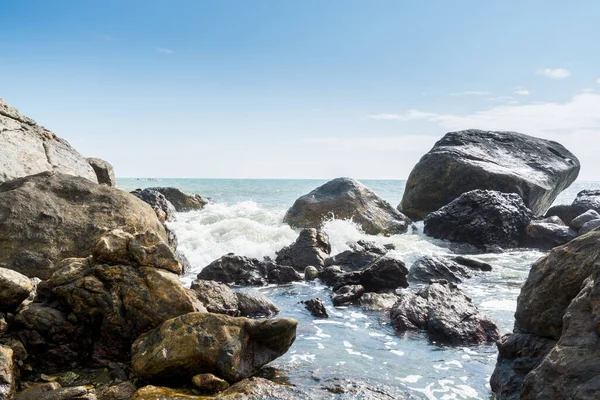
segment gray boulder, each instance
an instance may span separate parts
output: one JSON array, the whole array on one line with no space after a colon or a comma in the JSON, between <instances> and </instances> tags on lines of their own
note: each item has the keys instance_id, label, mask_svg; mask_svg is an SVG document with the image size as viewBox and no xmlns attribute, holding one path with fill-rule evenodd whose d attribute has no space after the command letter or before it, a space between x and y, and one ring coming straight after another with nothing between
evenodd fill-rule
<instances>
[{"instance_id":1,"label":"gray boulder","mask_svg":"<svg viewBox=\"0 0 600 400\"><path fill-rule=\"evenodd\" d=\"M583 235L599 227L600 227L600 219L596 219L587 222L582 226L578 233L579 235Z\"/></svg>"},{"instance_id":2,"label":"gray boulder","mask_svg":"<svg viewBox=\"0 0 600 400\"><path fill-rule=\"evenodd\" d=\"M191 285L191 289L196 296L209 312L234 316L238 316L240 315L238 298L235 292L226 285L214 281L204 280L194 280Z\"/></svg>"},{"instance_id":3,"label":"gray boulder","mask_svg":"<svg viewBox=\"0 0 600 400\"><path fill-rule=\"evenodd\" d=\"M391 321L393 326L397 331L404 332L409 330L422 329L426 330L431 339L443 343L458 345L468 345L484 343L492 343L499 339L499 331L493 321L487 317L481 315L470 299L459 290L456 285L442 281L429 283L431 284L415 293L407 293L402 295L400 299L394 306L390 312Z\"/></svg>"},{"instance_id":4,"label":"gray boulder","mask_svg":"<svg viewBox=\"0 0 600 400\"><path fill-rule=\"evenodd\" d=\"M246 290L235 293L238 301L238 306L241 316L248 317L270 317L278 314L279 310L275 303L263 294L256 290Z\"/></svg>"},{"instance_id":5,"label":"gray boulder","mask_svg":"<svg viewBox=\"0 0 600 400\"><path fill-rule=\"evenodd\" d=\"M356 303L365 292L364 286L358 285L346 285L339 288L333 292L332 297L332 301L335 306L345 305L349 304Z\"/></svg>"},{"instance_id":6,"label":"gray boulder","mask_svg":"<svg viewBox=\"0 0 600 400\"><path fill-rule=\"evenodd\" d=\"M569 225L572 228L578 230L586 223L590 221L600 219L600 214L596 211L592 209L590 209L574 218Z\"/></svg>"},{"instance_id":7,"label":"gray boulder","mask_svg":"<svg viewBox=\"0 0 600 400\"><path fill-rule=\"evenodd\" d=\"M87 162L92 166L97 177L98 183L103 184L110 186L116 186L116 180L114 170L112 165L106 161L99 158L86 158Z\"/></svg>"},{"instance_id":8,"label":"gray boulder","mask_svg":"<svg viewBox=\"0 0 600 400\"><path fill-rule=\"evenodd\" d=\"M348 178L338 178L328 182L296 200L292 207L288 210L284 217L284 221L293 227L304 228L320 228L323 222L328 219L350 219L362 227L365 233L374 235L381 234L387 235L400 234L406 232L410 223L409 219L376 194L356 180Z\"/></svg>"},{"instance_id":9,"label":"gray boulder","mask_svg":"<svg viewBox=\"0 0 600 400\"><path fill-rule=\"evenodd\" d=\"M320 318L328 318L329 315L322 301L317 298L306 300L299 302L304 305L307 310L314 316Z\"/></svg>"},{"instance_id":10,"label":"gray boulder","mask_svg":"<svg viewBox=\"0 0 600 400\"><path fill-rule=\"evenodd\" d=\"M31 119L20 114L18 110L7 104L4 100L0 98L0 183L27 176L52 171L85 178L94 183L98 183L97 176L92 167L83 156L70 146L68 142L41 126Z\"/></svg>"},{"instance_id":11,"label":"gray boulder","mask_svg":"<svg viewBox=\"0 0 600 400\"><path fill-rule=\"evenodd\" d=\"M120 228L133 232L144 232L149 231L166 241L166 232L153 210L145 203L131 194L109 186L96 184L84 178L58 173L44 172L39 174L17 179L0 184L0 241L2 248L0 255L0 267L12 269L30 277L49 278L54 270L57 262L69 257L87 257L101 236L108 230Z\"/></svg>"},{"instance_id":12,"label":"gray boulder","mask_svg":"<svg viewBox=\"0 0 600 400\"><path fill-rule=\"evenodd\" d=\"M525 229L525 234L523 244L526 247L545 249L549 250L557 246L567 243L577 237L578 233L577 231L567 226L553 223L548 223L541 221L532 221Z\"/></svg>"},{"instance_id":13,"label":"gray boulder","mask_svg":"<svg viewBox=\"0 0 600 400\"><path fill-rule=\"evenodd\" d=\"M410 268L408 278L411 281L428 283L431 280L436 280L443 279L453 283L459 283L471 277L469 269L454 261L438 256L423 256L416 260Z\"/></svg>"},{"instance_id":14,"label":"gray boulder","mask_svg":"<svg viewBox=\"0 0 600 400\"><path fill-rule=\"evenodd\" d=\"M397 302L400 297L393 293L378 293L368 292L370 293L365 293L360 297L359 302L360 306L364 309L370 311L387 311L391 309Z\"/></svg>"},{"instance_id":15,"label":"gray boulder","mask_svg":"<svg viewBox=\"0 0 600 400\"><path fill-rule=\"evenodd\" d=\"M334 266L338 266L345 271L358 271L363 269L382 256L387 254L388 250L374 242L362 240L357 241L359 242L349 244L350 249L337 254L325 260L325 267Z\"/></svg>"},{"instance_id":16,"label":"gray boulder","mask_svg":"<svg viewBox=\"0 0 600 400\"><path fill-rule=\"evenodd\" d=\"M153 187L148 189L154 190L162 193L165 197L175 208L177 212L184 212L200 210L209 202L198 194L187 194L177 188L171 187Z\"/></svg>"},{"instance_id":17,"label":"gray boulder","mask_svg":"<svg viewBox=\"0 0 600 400\"><path fill-rule=\"evenodd\" d=\"M448 240L452 242L467 243L483 249L493 246L499 246L505 248L517 247L521 243L526 227L532 219L532 213L525 205L520 197L513 193L503 193L487 190L473 190L462 195L437 211L428 215L424 222L424 233L435 238Z\"/></svg>"},{"instance_id":18,"label":"gray boulder","mask_svg":"<svg viewBox=\"0 0 600 400\"><path fill-rule=\"evenodd\" d=\"M157 215L158 218L161 222L172 221L174 220L176 211L174 207L166 198L163 194L158 191L151 189L136 189L135 191L129 192L143 201L150 205Z\"/></svg>"},{"instance_id":19,"label":"gray boulder","mask_svg":"<svg viewBox=\"0 0 600 400\"><path fill-rule=\"evenodd\" d=\"M582 214L589 210L593 210L600 213L600 190L584 190L579 192L571 205L572 210L577 216Z\"/></svg>"},{"instance_id":20,"label":"gray boulder","mask_svg":"<svg viewBox=\"0 0 600 400\"><path fill-rule=\"evenodd\" d=\"M537 215L541 215L552 205L558 194L570 185L577 178L580 167L578 159L570 152L558 143L514 132L485 131L473 129L448 133L426 154L420 160L410 173L400 207L401 211L411 218L417 220L422 220L430 213L439 209L465 193L477 189L492 190L507 193L517 193L524 201L526 206Z\"/></svg>"},{"instance_id":21,"label":"gray boulder","mask_svg":"<svg viewBox=\"0 0 600 400\"><path fill-rule=\"evenodd\" d=\"M297 270L303 272L307 266L322 267L331 252L331 248L327 234L318 230L313 228L304 229L300 232L299 236L295 242L277 252L276 264L291 266Z\"/></svg>"}]
</instances>

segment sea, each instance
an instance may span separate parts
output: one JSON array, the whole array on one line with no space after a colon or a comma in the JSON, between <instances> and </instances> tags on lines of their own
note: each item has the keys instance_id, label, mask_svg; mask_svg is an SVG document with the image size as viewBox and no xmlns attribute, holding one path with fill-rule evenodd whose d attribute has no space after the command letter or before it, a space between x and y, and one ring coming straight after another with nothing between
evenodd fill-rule
<instances>
[{"instance_id":1,"label":"sea","mask_svg":"<svg viewBox=\"0 0 600 400\"><path fill-rule=\"evenodd\" d=\"M272 299L280 309L279 316L296 318L299 322L296 341L287 353L270 364L273 376L300 389L308 398L339 399L494 399L488 382L496 363L497 351L496 345L462 346L447 346L429 340L423 332L395 333L385 312L366 311L357 306L333 307L330 297L331 290L318 282L254 288ZM157 186L177 187L186 192L199 194L212 200L203 210L179 214L169 225L177 233L180 248L191 262L193 268L181 279L188 287L202 268L223 255L230 253L258 258L266 256L275 257L276 251L295 241L299 233L282 222L285 212L297 198L326 182L321 180L215 179L175 179L117 178L117 186L124 190ZM481 273L459 285L481 311L494 319L502 334L512 332L517 297L533 262L544 255L543 250L515 249L504 253L472 255L476 259L492 264L492 272ZM448 243L427 237L422 232L422 223L416 232L388 237L367 235L351 221L330 220L323 227L329 236L333 254L349 249L348 244L365 238L383 244L394 243L395 249L390 254L404 261L408 267L422 255L453 255ZM360 180L395 207L403 196L406 180ZM570 204L580 190L600 188L600 182L576 182L558 196L555 204ZM316 297L323 301L330 313L330 319L317 319L298 302ZM410 286L407 290L417 290L419 286Z\"/></svg>"}]
</instances>

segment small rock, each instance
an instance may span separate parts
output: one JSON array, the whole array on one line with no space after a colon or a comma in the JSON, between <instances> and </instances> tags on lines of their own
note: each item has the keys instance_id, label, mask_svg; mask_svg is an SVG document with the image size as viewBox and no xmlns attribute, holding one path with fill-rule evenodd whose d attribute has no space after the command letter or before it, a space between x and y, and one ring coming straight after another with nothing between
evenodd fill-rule
<instances>
[{"instance_id":1,"label":"small rock","mask_svg":"<svg viewBox=\"0 0 600 400\"><path fill-rule=\"evenodd\" d=\"M136 386L130 381L126 381L116 385L108 387L101 391L98 396L99 400L129 400L137 390Z\"/></svg>"},{"instance_id":2,"label":"small rock","mask_svg":"<svg viewBox=\"0 0 600 400\"><path fill-rule=\"evenodd\" d=\"M385 290L408 287L407 277L408 271L403 261L389 256L382 256L369 265L365 270L360 273L359 283L364 287L365 291L374 292Z\"/></svg>"},{"instance_id":3,"label":"small rock","mask_svg":"<svg viewBox=\"0 0 600 400\"><path fill-rule=\"evenodd\" d=\"M390 310L399 299L397 295L393 293L376 293L368 292L370 293L365 293L360 297L359 302L362 308L369 311L383 311Z\"/></svg>"},{"instance_id":4,"label":"small rock","mask_svg":"<svg viewBox=\"0 0 600 400\"><path fill-rule=\"evenodd\" d=\"M304 273L304 279L307 281L312 281L318 278L319 270L315 267L310 265L305 268Z\"/></svg>"},{"instance_id":5,"label":"small rock","mask_svg":"<svg viewBox=\"0 0 600 400\"><path fill-rule=\"evenodd\" d=\"M579 235L583 235L599 227L600 225L600 219L596 219L585 223L580 229L578 233Z\"/></svg>"},{"instance_id":6,"label":"small rock","mask_svg":"<svg viewBox=\"0 0 600 400\"><path fill-rule=\"evenodd\" d=\"M334 306L339 306L354 303L364 294L365 290L362 285L347 285L341 287L332 294L332 299Z\"/></svg>"},{"instance_id":7,"label":"small rock","mask_svg":"<svg viewBox=\"0 0 600 400\"><path fill-rule=\"evenodd\" d=\"M29 278L13 270L0 267L0 312L14 312L17 308L29 295L34 288L33 284Z\"/></svg>"},{"instance_id":8,"label":"small rock","mask_svg":"<svg viewBox=\"0 0 600 400\"><path fill-rule=\"evenodd\" d=\"M114 170L112 165L106 161L99 158L86 158L86 160L90 165L93 169L97 177L99 184L104 184L110 186L116 186L116 180Z\"/></svg>"},{"instance_id":9,"label":"small rock","mask_svg":"<svg viewBox=\"0 0 600 400\"><path fill-rule=\"evenodd\" d=\"M0 399L13 399L15 395L18 376L17 373L17 367L15 363L13 351L11 348L1 345L0 346Z\"/></svg>"},{"instance_id":10,"label":"small rock","mask_svg":"<svg viewBox=\"0 0 600 400\"><path fill-rule=\"evenodd\" d=\"M245 291L235 293L237 299L239 311L241 316L250 317L270 317L278 314L279 310L275 303L268 298L268 297L256 290L247 290Z\"/></svg>"},{"instance_id":11,"label":"small rock","mask_svg":"<svg viewBox=\"0 0 600 400\"><path fill-rule=\"evenodd\" d=\"M35 384L27 388L22 391L17 395L16 400L40 400L41 398L49 393L53 393L62 388L58 382L45 382L47 383Z\"/></svg>"},{"instance_id":12,"label":"small rock","mask_svg":"<svg viewBox=\"0 0 600 400\"><path fill-rule=\"evenodd\" d=\"M63 387L71 385L74 382L79 378L79 375L74 372L70 371L65 373L58 376L57 378L57 382L61 384Z\"/></svg>"},{"instance_id":13,"label":"small rock","mask_svg":"<svg viewBox=\"0 0 600 400\"><path fill-rule=\"evenodd\" d=\"M148 385L139 389L131 396L130 400L206 400L206 396L197 396L186 390L179 390L158 386Z\"/></svg>"},{"instance_id":14,"label":"small rock","mask_svg":"<svg viewBox=\"0 0 600 400\"><path fill-rule=\"evenodd\" d=\"M372 242L362 240L355 243L350 244L350 249L342 252L330 258L325 261L325 267L336 265L345 271L357 271L365 268L383 255L387 254L388 250L384 247Z\"/></svg>"},{"instance_id":15,"label":"small rock","mask_svg":"<svg viewBox=\"0 0 600 400\"><path fill-rule=\"evenodd\" d=\"M451 259L454 261L473 270L478 271L482 271L487 272L492 271L492 267L490 264L470 258L462 256L458 256Z\"/></svg>"},{"instance_id":16,"label":"small rock","mask_svg":"<svg viewBox=\"0 0 600 400\"><path fill-rule=\"evenodd\" d=\"M192 382L196 388L202 392L209 393L215 393L220 392L226 389L230 386L226 381L214 375L209 373L202 374L196 375L192 378Z\"/></svg>"},{"instance_id":17,"label":"small rock","mask_svg":"<svg viewBox=\"0 0 600 400\"><path fill-rule=\"evenodd\" d=\"M523 243L526 247L545 249L549 250L557 246L559 246L569 242L579 235L575 230L567 226L541 222L539 221L533 221L525 228L525 235Z\"/></svg>"},{"instance_id":18,"label":"small rock","mask_svg":"<svg viewBox=\"0 0 600 400\"><path fill-rule=\"evenodd\" d=\"M313 316L323 318L328 318L329 315L324 305L320 299L316 298L314 299L310 299L299 302L305 306L305 307Z\"/></svg>"},{"instance_id":19,"label":"small rock","mask_svg":"<svg viewBox=\"0 0 600 400\"><path fill-rule=\"evenodd\" d=\"M199 280L194 280L191 285L191 289L195 294L196 296L209 312L234 316L239 316L240 314L237 294L226 285L215 281Z\"/></svg>"},{"instance_id":20,"label":"small rock","mask_svg":"<svg viewBox=\"0 0 600 400\"><path fill-rule=\"evenodd\" d=\"M593 220L600 219L600 214L596 211L592 209L591 209L578 216L572 220L569 226L573 228L574 229L578 230L586 223Z\"/></svg>"},{"instance_id":21,"label":"small rock","mask_svg":"<svg viewBox=\"0 0 600 400\"><path fill-rule=\"evenodd\" d=\"M459 283L466 279L471 278L470 272L463 266L451 260L437 256L423 256L416 260L410 268L408 276L409 280L417 282L422 282L427 283L431 280L435 280L444 279L452 283Z\"/></svg>"},{"instance_id":22,"label":"small rock","mask_svg":"<svg viewBox=\"0 0 600 400\"><path fill-rule=\"evenodd\" d=\"M187 194L179 189L171 187L153 187L148 189L157 191L163 194L168 201L173 205L177 212L185 212L199 210L203 209L206 204L208 204L208 201L198 194Z\"/></svg>"}]
</instances>

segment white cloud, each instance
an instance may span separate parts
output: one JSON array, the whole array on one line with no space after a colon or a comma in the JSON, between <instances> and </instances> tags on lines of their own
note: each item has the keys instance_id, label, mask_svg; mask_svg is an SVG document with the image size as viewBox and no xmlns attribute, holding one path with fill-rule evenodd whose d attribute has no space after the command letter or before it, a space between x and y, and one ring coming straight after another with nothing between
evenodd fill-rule
<instances>
[{"instance_id":1,"label":"white cloud","mask_svg":"<svg viewBox=\"0 0 600 400\"><path fill-rule=\"evenodd\" d=\"M161 47L156 47L156 51L160 53L167 54L174 54L174 51L170 49Z\"/></svg>"},{"instance_id":2,"label":"white cloud","mask_svg":"<svg viewBox=\"0 0 600 400\"><path fill-rule=\"evenodd\" d=\"M518 88L520 89L517 89L513 92L515 95L526 96L530 94L530 91L526 89Z\"/></svg>"},{"instance_id":3,"label":"white cloud","mask_svg":"<svg viewBox=\"0 0 600 400\"><path fill-rule=\"evenodd\" d=\"M469 90L471 91L466 91L455 93L451 93L450 96L480 96L487 95L491 94L487 91Z\"/></svg>"},{"instance_id":4,"label":"white cloud","mask_svg":"<svg viewBox=\"0 0 600 400\"><path fill-rule=\"evenodd\" d=\"M426 118L431 116L435 116L435 114L422 112L417 110L408 110L405 114L392 114L386 113L369 115L367 116L369 119L380 120L392 120L405 121L416 120Z\"/></svg>"},{"instance_id":5,"label":"white cloud","mask_svg":"<svg viewBox=\"0 0 600 400\"><path fill-rule=\"evenodd\" d=\"M537 74L542 75L548 78L555 79L563 79L568 77L571 75L569 70L561 68L554 69L546 68L547 69L542 69L537 71Z\"/></svg>"},{"instance_id":6,"label":"white cloud","mask_svg":"<svg viewBox=\"0 0 600 400\"><path fill-rule=\"evenodd\" d=\"M597 79L596 83L599 84L600 84L600 78L598 79Z\"/></svg>"}]
</instances>

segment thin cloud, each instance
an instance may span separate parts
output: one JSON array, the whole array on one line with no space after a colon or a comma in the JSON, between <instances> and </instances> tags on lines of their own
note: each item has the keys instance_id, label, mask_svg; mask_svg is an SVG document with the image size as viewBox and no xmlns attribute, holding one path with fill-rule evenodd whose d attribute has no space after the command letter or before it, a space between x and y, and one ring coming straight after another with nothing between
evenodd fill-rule
<instances>
[{"instance_id":1,"label":"thin cloud","mask_svg":"<svg viewBox=\"0 0 600 400\"><path fill-rule=\"evenodd\" d=\"M469 90L470 91L466 91L455 93L451 93L450 96L482 96L491 94L487 91Z\"/></svg>"},{"instance_id":2,"label":"thin cloud","mask_svg":"<svg viewBox=\"0 0 600 400\"><path fill-rule=\"evenodd\" d=\"M563 79L569 77L571 74L569 70L561 68L555 69L545 68L547 69L542 69L537 71L536 73L551 79Z\"/></svg>"},{"instance_id":3,"label":"thin cloud","mask_svg":"<svg viewBox=\"0 0 600 400\"><path fill-rule=\"evenodd\" d=\"M526 89L517 89L513 92L515 95L524 96L530 95L530 91Z\"/></svg>"},{"instance_id":4,"label":"thin cloud","mask_svg":"<svg viewBox=\"0 0 600 400\"><path fill-rule=\"evenodd\" d=\"M425 118L436 115L430 113L426 113L416 110L409 110L402 114L391 114L387 113L367 115L368 119L380 120L388 120L407 121L416 120Z\"/></svg>"},{"instance_id":5,"label":"thin cloud","mask_svg":"<svg viewBox=\"0 0 600 400\"><path fill-rule=\"evenodd\" d=\"M170 54L174 54L174 51L170 49L161 47L156 47L156 51L160 53L172 55Z\"/></svg>"},{"instance_id":6,"label":"thin cloud","mask_svg":"<svg viewBox=\"0 0 600 400\"><path fill-rule=\"evenodd\" d=\"M597 79L596 83L599 84L600 84L600 78L598 79Z\"/></svg>"}]
</instances>

